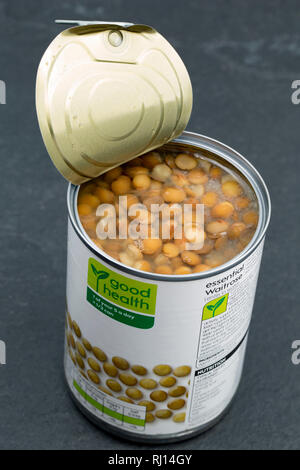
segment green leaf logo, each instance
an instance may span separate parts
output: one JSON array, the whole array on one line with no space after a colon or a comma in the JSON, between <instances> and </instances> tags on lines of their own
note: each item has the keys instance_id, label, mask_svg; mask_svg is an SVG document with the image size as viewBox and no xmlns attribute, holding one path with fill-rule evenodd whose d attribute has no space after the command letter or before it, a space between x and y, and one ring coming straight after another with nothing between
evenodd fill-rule
<instances>
[{"instance_id":1,"label":"green leaf logo","mask_svg":"<svg viewBox=\"0 0 300 470\"><path fill-rule=\"evenodd\" d=\"M212 318L221 314L225 312L227 308L228 294L226 294L210 302L204 306L203 310L202 319L205 320Z\"/></svg>"},{"instance_id":2,"label":"green leaf logo","mask_svg":"<svg viewBox=\"0 0 300 470\"><path fill-rule=\"evenodd\" d=\"M209 306L208 308L211 307L213 307L209 309L213 311L213 318L214 316L216 311L224 301L225 300L225 296L223 297L222 298L218 300L218 302L214 305Z\"/></svg>"},{"instance_id":3,"label":"green leaf logo","mask_svg":"<svg viewBox=\"0 0 300 470\"><path fill-rule=\"evenodd\" d=\"M96 286L96 290L98 293L99 283L100 279L105 279L109 277L109 273L108 273L105 271L97 270L95 266L92 263L91 266L93 272L96 277L97 281Z\"/></svg>"}]
</instances>

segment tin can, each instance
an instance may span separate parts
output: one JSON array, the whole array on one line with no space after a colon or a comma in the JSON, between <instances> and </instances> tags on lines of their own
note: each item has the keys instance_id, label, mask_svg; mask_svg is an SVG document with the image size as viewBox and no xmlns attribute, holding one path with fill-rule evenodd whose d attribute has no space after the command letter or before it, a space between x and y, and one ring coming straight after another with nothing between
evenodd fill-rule
<instances>
[{"instance_id":1,"label":"tin can","mask_svg":"<svg viewBox=\"0 0 300 470\"><path fill-rule=\"evenodd\" d=\"M259 222L255 234L247 247L236 257L227 263L210 271L180 276L169 276L139 271L123 265L96 247L83 230L77 212L78 187L70 185L68 192L69 228L68 243L67 294L67 324L65 358L65 371L68 387L75 402L84 414L103 429L130 440L154 443L166 443L185 439L208 429L224 415L235 395L241 378L248 334L265 235L270 217L270 201L267 189L261 177L252 165L236 151L221 143L196 133L184 132L181 136L166 145L166 149L177 151L200 152L209 159L232 165L251 185L257 197L259 209ZM211 310L218 304L218 315L212 317Z\"/></svg>"}]
</instances>

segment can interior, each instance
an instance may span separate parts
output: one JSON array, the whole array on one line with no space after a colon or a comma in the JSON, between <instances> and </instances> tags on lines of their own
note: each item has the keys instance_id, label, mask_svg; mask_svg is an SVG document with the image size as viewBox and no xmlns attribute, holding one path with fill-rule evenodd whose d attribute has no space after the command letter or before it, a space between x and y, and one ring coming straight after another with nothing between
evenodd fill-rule
<instances>
[{"instance_id":1,"label":"can interior","mask_svg":"<svg viewBox=\"0 0 300 470\"><path fill-rule=\"evenodd\" d=\"M213 152L203 148L196 147L192 145L183 144L178 142L171 142L159 148L161 151L172 152L180 152L182 151L194 153L196 158L197 156L203 156L211 163L217 163L220 167L224 167L230 174L231 171L236 174L250 186L253 191L257 196L256 192L251 183L240 170L228 161L223 158L217 154L213 153Z\"/></svg>"},{"instance_id":2,"label":"can interior","mask_svg":"<svg viewBox=\"0 0 300 470\"><path fill-rule=\"evenodd\" d=\"M134 276L163 281L182 281L193 280L211 277L228 269L233 267L242 261L253 252L263 239L270 219L271 205L268 191L262 178L255 168L243 157L237 152L224 144L204 136L197 134L188 132L184 132L181 136L159 148L160 151L168 151L175 152L182 151L194 153L196 157L203 156L212 163L216 162L219 166L224 167L228 171L232 170L236 174L250 186L255 194L257 199L259 210L259 220L255 234L248 245L236 256L222 265L207 271L196 273L180 275L166 275L142 271L136 269L123 264L111 257L93 243L86 233L81 223L77 210L77 200L80 187L70 184L68 194L68 203L69 215L74 228L86 246L96 254L100 258L119 269Z\"/></svg>"}]
</instances>

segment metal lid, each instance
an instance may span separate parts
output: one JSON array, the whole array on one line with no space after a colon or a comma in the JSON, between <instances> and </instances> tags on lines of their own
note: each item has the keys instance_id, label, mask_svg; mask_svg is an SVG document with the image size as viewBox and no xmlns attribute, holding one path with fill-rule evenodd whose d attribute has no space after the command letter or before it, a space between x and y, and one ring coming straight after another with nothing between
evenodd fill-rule
<instances>
[{"instance_id":1,"label":"metal lid","mask_svg":"<svg viewBox=\"0 0 300 470\"><path fill-rule=\"evenodd\" d=\"M74 184L80 184L96 177L114 167L163 144L181 134L188 122L192 107L192 88L188 73L182 61L174 49L156 30L144 25L92 23L82 24L64 31L56 37L45 52L38 69L36 89L36 104L39 123L44 142L55 165L64 177Z\"/></svg>"}]
</instances>

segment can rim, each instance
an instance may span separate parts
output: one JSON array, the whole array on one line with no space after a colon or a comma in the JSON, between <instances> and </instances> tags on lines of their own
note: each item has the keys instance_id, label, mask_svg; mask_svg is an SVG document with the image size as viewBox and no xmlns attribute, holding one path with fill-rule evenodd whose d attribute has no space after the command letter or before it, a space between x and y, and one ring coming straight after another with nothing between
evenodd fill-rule
<instances>
[{"instance_id":1,"label":"can rim","mask_svg":"<svg viewBox=\"0 0 300 470\"><path fill-rule=\"evenodd\" d=\"M270 221L271 213L271 202L269 193L266 185L260 174L252 164L236 150L219 141L203 135L188 131L184 131L180 136L170 142L174 143L183 144L188 144L197 148L209 151L219 156L231 164L243 174L252 186L258 200L259 208L259 222L255 233L250 242L239 255L233 258L220 266L207 271L182 275L166 275L142 271L136 269L125 265L116 260L98 248L86 234L81 224L76 210L78 193L80 187L69 183L67 195L67 202L69 218L74 229L81 240L92 252L104 261L124 272L133 276L145 278L149 280L170 282L187 281L192 281L209 278L219 274L232 268L244 261L259 245L263 240Z\"/></svg>"}]
</instances>

